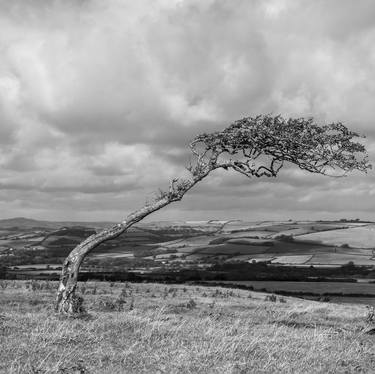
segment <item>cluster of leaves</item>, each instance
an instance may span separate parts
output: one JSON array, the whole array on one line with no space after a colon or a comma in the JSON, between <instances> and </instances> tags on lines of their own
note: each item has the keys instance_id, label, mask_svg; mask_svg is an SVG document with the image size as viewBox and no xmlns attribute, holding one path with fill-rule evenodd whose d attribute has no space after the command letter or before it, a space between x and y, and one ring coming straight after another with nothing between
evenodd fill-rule
<instances>
[{"instance_id":1,"label":"cluster of leaves","mask_svg":"<svg viewBox=\"0 0 375 374\"><path fill-rule=\"evenodd\" d=\"M210 150L218 156L224 154L235 156L235 160L224 162L217 162L217 167L230 167L249 176L276 176L285 161L295 164L302 169L315 173L326 174L328 169L338 168L345 173L356 169L365 172L370 168L365 147L352 139L360 137L358 133L351 131L340 122L321 126L315 123L312 118L285 119L280 116L261 115L256 117L247 117L235 122L223 131L209 134L202 134L196 137L191 144L193 148L203 145L205 151ZM265 164L256 166L250 162L262 157L268 157L267 162L261 160Z\"/></svg>"}]
</instances>

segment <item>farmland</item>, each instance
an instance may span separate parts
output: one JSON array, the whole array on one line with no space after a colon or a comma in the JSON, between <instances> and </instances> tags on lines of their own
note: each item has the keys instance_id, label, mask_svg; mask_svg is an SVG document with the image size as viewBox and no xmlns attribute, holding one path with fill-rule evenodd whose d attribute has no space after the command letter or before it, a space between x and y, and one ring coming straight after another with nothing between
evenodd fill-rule
<instances>
[{"instance_id":1,"label":"farmland","mask_svg":"<svg viewBox=\"0 0 375 374\"><path fill-rule=\"evenodd\" d=\"M218 221L186 221L142 223L131 228L124 234L97 247L86 259L82 267L82 272L99 271L130 271L134 273L167 272L180 270L207 269L218 264L249 263L258 263L263 262L276 267L295 267L333 268L341 267L349 263L371 269L375 264L374 250L375 246L375 224L371 222L350 221L346 220L334 221L278 221L248 222L236 220ZM0 221L0 256L9 273L23 275L32 275L34 265L35 274L58 274L59 266L71 250L84 239L111 223L89 223L47 222L22 219ZM22 265L27 265L28 269L23 269Z\"/></svg>"}]
</instances>

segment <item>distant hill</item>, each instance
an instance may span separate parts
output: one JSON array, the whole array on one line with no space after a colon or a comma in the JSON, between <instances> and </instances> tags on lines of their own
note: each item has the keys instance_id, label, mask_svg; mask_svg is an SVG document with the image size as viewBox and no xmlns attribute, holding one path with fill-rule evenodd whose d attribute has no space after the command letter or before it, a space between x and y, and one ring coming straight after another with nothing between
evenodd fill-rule
<instances>
[{"instance_id":1,"label":"distant hill","mask_svg":"<svg viewBox=\"0 0 375 374\"><path fill-rule=\"evenodd\" d=\"M118 223L119 222L111 222L101 221L97 222L65 221L56 221L38 220L22 217L14 217L16 218L4 219L0 219L0 229L17 228L21 230L30 229L57 229L65 227L82 227L99 229L109 227ZM200 230L205 232L210 231L215 231L226 223L231 220L223 221L212 220L208 221L177 221L140 222L135 226L139 228L146 228L152 230L168 229L174 231L189 230Z\"/></svg>"},{"instance_id":2,"label":"distant hill","mask_svg":"<svg viewBox=\"0 0 375 374\"><path fill-rule=\"evenodd\" d=\"M6 229L16 227L20 229L46 228L51 229L57 229L63 227L80 226L84 227L97 228L103 228L108 227L115 224L111 222L86 222L64 221L54 221L36 220L28 218L20 217L15 218L5 219L0 220L0 228Z\"/></svg>"}]
</instances>

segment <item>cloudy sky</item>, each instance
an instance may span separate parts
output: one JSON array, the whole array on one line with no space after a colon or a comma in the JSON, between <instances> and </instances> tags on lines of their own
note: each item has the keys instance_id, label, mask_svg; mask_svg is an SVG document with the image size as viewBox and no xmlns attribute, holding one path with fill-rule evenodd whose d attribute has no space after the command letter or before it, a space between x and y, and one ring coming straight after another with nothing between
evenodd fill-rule
<instances>
[{"instance_id":1,"label":"cloudy sky","mask_svg":"<svg viewBox=\"0 0 375 374\"><path fill-rule=\"evenodd\" d=\"M375 159L375 2L371 0L162 0L158 1L98 0L0 0L0 218L19 216L57 220L120 220L153 197L153 191L167 186L169 178L183 174L189 155L186 145L198 133L217 130L240 118L264 113L291 116L314 116L319 123L339 120L367 136L366 142L371 160ZM218 171L195 188L182 201L154 215L149 219L212 219L216 218L269 219L289 218L310 219L339 218L343 217L375 219L375 171L363 176L358 174L342 179L333 179L309 174L291 167L281 171L279 178L250 180L238 174Z\"/></svg>"}]
</instances>

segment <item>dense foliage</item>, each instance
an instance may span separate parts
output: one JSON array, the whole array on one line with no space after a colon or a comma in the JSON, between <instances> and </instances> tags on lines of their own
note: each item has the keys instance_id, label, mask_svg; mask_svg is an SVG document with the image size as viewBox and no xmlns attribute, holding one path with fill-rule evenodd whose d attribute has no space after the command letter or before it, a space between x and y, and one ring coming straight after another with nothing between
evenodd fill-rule
<instances>
[{"instance_id":1,"label":"dense foliage","mask_svg":"<svg viewBox=\"0 0 375 374\"><path fill-rule=\"evenodd\" d=\"M254 117L247 117L235 122L227 128L222 131L209 134L204 133L196 137L191 145L196 154L199 147L204 147L199 155L209 156L209 163L214 167L230 168L246 175L259 177L263 176L275 177L286 161L295 164L300 168L313 173L325 174L338 168L344 174L354 170L359 170L365 172L371 167L369 163L365 148L361 143L352 140L361 136L358 133L351 131L340 122L321 126L315 123L312 118L285 119L280 116L273 117L265 115ZM223 160L221 156L230 156L230 160Z\"/></svg>"}]
</instances>

